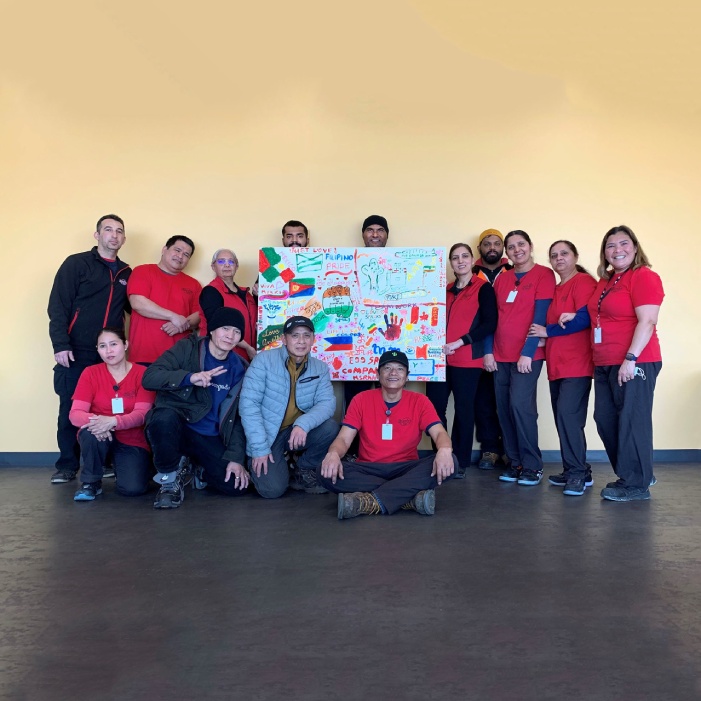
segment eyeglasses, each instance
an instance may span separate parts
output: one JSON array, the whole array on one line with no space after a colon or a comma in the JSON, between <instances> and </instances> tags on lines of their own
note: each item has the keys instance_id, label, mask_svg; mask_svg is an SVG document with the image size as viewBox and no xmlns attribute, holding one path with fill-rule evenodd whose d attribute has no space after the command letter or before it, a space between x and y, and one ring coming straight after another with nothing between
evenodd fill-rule
<instances>
[{"instance_id":1,"label":"eyeglasses","mask_svg":"<svg viewBox=\"0 0 701 701\"><path fill-rule=\"evenodd\" d=\"M218 258L216 261L217 264L222 265L228 264L234 266L232 265L237 265L237 261L233 259Z\"/></svg>"}]
</instances>

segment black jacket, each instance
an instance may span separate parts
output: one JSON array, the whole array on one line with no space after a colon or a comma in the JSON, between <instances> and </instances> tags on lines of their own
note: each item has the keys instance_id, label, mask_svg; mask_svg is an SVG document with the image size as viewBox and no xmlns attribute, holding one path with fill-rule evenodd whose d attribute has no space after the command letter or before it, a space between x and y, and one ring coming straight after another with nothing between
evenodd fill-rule
<instances>
[{"instance_id":1,"label":"black jacket","mask_svg":"<svg viewBox=\"0 0 701 701\"><path fill-rule=\"evenodd\" d=\"M124 328L125 311L131 312L127 296L127 282L131 272L130 266L117 258L118 270L115 275L97 252L97 246L90 251L72 255L67 258L56 273L48 304L49 331L54 353L69 350L73 351L76 361L99 362L99 357L96 350L96 342L99 331L106 326Z\"/></svg>"},{"instance_id":2,"label":"black jacket","mask_svg":"<svg viewBox=\"0 0 701 701\"><path fill-rule=\"evenodd\" d=\"M209 337L198 337L193 334L179 341L148 367L142 379L142 383L145 388L156 392L155 406L146 416L146 427L155 413L161 408L169 408L174 410L189 423L197 422L211 410L212 398L210 389L191 385L180 386L182 382L189 374L201 372L204 366L205 344L209 341ZM231 388L219 410L219 434L225 446L225 451L222 457L230 462L245 464L245 437L238 411L239 394L243 379ZM243 364L247 367L247 363L241 359Z\"/></svg>"}]
</instances>

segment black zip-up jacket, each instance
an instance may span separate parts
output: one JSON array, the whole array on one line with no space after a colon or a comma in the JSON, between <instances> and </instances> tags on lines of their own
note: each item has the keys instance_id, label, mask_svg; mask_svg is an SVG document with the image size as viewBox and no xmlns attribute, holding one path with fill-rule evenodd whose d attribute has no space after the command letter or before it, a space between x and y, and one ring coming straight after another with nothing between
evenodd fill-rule
<instances>
[{"instance_id":1,"label":"black zip-up jacket","mask_svg":"<svg viewBox=\"0 0 701 701\"><path fill-rule=\"evenodd\" d=\"M116 275L99 255L96 246L89 251L68 256L56 274L48 302L49 331L54 353L72 350L76 361L99 362L96 346L97 335L104 326L124 328L125 311L131 312L127 296L127 282L131 272L130 266L117 258L118 268Z\"/></svg>"},{"instance_id":2,"label":"black zip-up jacket","mask_svg":"<svg viewBox=\"0 0 701 701\"><path fill-rule=\"evenodd\" d=\"M204 366L205 344L209 341L209 337L200 337L193 334L177 342L148 367L142 379L142 387L156 392L155 406L146 416L146 427L155 413L161 408L169 408L174 410L189 423L195 423L201 419L210 411L212 404L211 391L207 388L191 385L180 386L188 374L201 372ZM244 465L246 456L244 431L238 411L239 395L243 382L243 378L230 389L226 398L219 407L219 435L225 447L225 451L222 457L228 461ZM240 359L246 368L249 364Z\"/></svg>"}]
</instances>

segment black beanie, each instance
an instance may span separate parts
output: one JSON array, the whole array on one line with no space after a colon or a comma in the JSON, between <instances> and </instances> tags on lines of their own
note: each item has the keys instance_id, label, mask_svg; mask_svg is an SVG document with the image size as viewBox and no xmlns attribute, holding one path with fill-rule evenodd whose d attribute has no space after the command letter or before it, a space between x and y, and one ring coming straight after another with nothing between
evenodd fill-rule
<instances>
[{"instance_id":1,"label":"black beanie","mask_svg":"<svg viewBox=\"0 0 701 701\"><path fill-rule=\"evenodd\" d=\"M237 309L226 307L221 307L214 312L208 322L208 332L210 333L219 328L225 326L231 326L239 329L243 338L245 330L245 321L242 313Z\"/></svg>"},{"instance_id":2,"label":"black beanie","mask_svg":"<svg viewBox=\"0 0 701 701\"><path fill-rule=\"evenodd\" d=\"M389 227L386 218L379 215L371 215L365 219L362 226L361 233L365 231L369 226L375 225L379 225L383 227L389 235Z\"/></svg>"}]
</instances>

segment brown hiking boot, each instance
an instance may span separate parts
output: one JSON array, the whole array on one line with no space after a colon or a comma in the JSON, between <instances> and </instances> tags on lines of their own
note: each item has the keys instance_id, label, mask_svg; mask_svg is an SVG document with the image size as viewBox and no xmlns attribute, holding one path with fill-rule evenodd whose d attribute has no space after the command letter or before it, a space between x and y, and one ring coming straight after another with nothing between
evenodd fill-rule
<instances>
[{"instance_id":1,"label":"brown hiking boot","mask_svg":"<svg viewBox=\"0 0 701 701\"><path fill-rule=\"evenodd\" d=\"M433 515L435 512L435 490L431 489L423 490L417 493L412 500L403 505L401 508L405 510L413 510L424 515Z\"/></svg>"},{"instance_id":2,"label":"brown hiking boot","mask_svg":"<svg viewBox=\"0 0 701 701\"><path fill-rule=\"evenodd\" d=\"M338 519L341 520L355 517L361 515L372 515L381 513L381 508L377 500L372 493L362 492L355 492L351 493L338 493Z\"/></svg>"}]
</instances>

